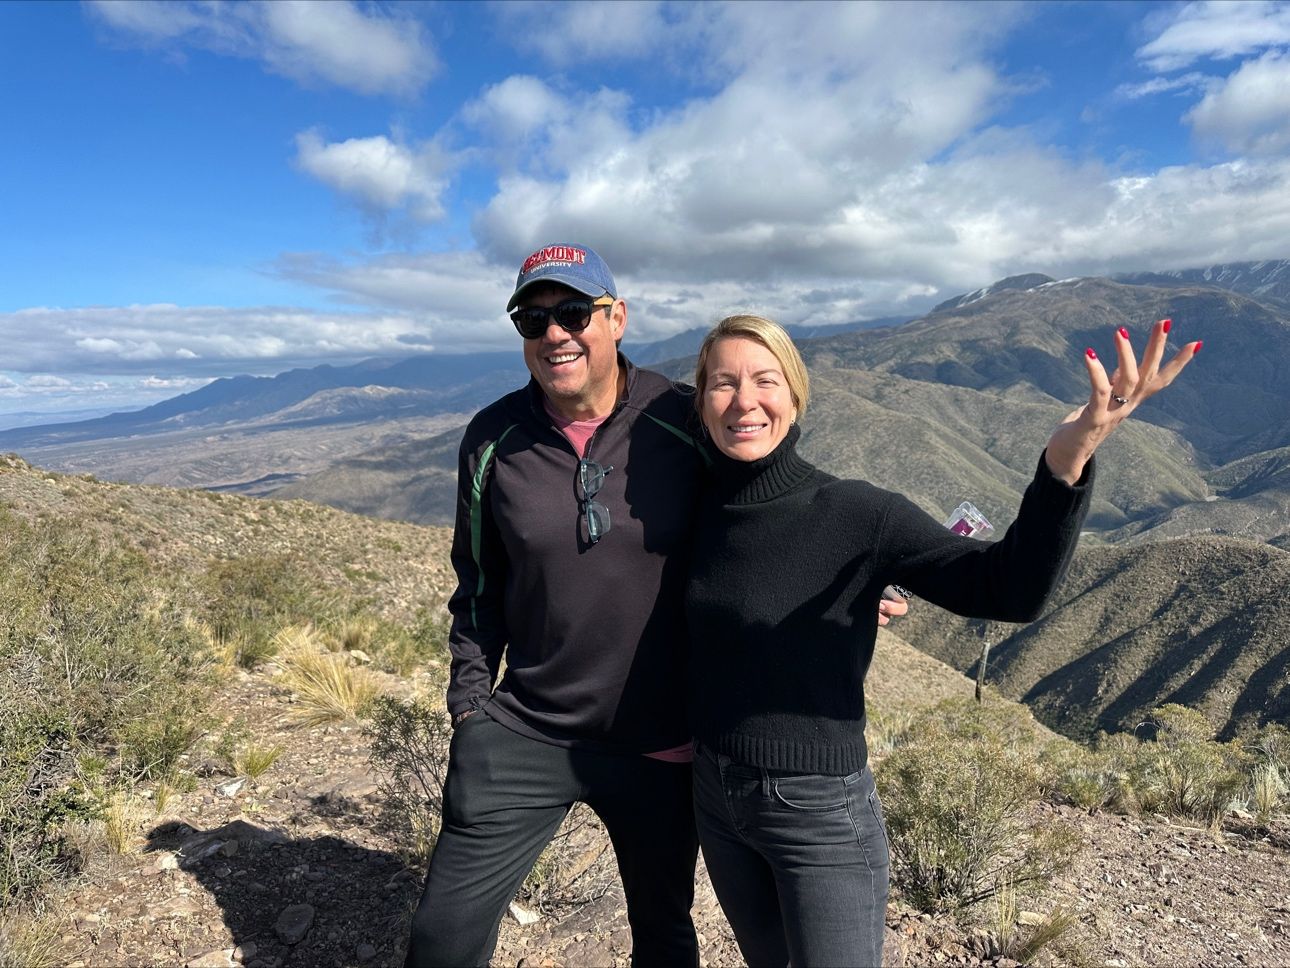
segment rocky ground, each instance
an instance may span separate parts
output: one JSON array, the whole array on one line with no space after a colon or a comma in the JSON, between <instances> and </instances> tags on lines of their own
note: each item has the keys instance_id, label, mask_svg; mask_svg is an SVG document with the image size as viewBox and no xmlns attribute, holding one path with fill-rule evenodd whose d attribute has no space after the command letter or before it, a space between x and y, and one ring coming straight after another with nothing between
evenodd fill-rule
<instances>
[{"instance_id":1,"label":"rocky ground","mask_svg":"<svg viewBox=\"0 0 1290 968\"><path fill-rule=\"evenodd\" d=\"M242 716L259 741L281 744L285 752L258 780L240 780L212 769L199 749L192 764L201 776L196 790L172 796L159 812L154 802L138 805L129 853L96 864L51 907L61 921L63 953L72 966L324 966L401 964L406 919L419 894L422 869L407 864L382 808L364 737L359 726L291 727L287 719L293 699L267 671L237 675L219 704L229 717ZM1074 868L1033 905L1045 912L1058 904L1079 916L1068 947L1052 961L1085 965L1290 965L1290 825L1263 828L1236 818L1218 833L1153 818L1089 815L1067 808L1050 808L1078 829L1085 846ZM626 965L630 949L621 896L613 889L591 903L542 915L533 924L521 908L504 920L496 965ZM888 961L898 965L1017 964L991 955L983 933L911 911L896 898L889 910ZM929 699L971 689L966 680L947 678L922 654L909 654L887 637L871 684L881 700L896 702L902 691ZM742 964L705 876L701 874L695 910L706 965ZM387 678L390 690L407 692L407 681Z\"/></svg>"}]
</instances>

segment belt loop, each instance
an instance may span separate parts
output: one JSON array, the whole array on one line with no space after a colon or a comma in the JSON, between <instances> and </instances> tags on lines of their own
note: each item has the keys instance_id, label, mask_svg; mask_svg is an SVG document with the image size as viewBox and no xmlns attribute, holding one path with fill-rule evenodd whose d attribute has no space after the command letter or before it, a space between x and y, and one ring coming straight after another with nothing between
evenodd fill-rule
<instances>
[{"instance_id":1,"label":"belt loop","mask_svg":"<svg viewBox=\"0 0 1290 968\"><path fill-rule=\"evenodd\" d=\"M763 798L770 798L770 780L768 770L763 768L760 772L761 774L761 794Z\"/></svg>"}]
</instances>

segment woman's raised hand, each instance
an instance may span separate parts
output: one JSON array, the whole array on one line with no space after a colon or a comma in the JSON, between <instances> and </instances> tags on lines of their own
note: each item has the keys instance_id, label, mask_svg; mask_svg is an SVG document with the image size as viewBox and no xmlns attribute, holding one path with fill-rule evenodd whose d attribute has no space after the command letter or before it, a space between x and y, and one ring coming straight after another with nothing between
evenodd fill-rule
<instances>
[{"instance_id":1,"label":"woman's raised hand","mask_svg":"<svg viewBox=\"0 0 1290 968\"><path fill-rule=\"evenodd\" d=\"M1140 365L1135 357L1127 329L1121 328L1114 334L1118 365L1109 377L1093 349L1085 350L1085 363L1091 386L1089 402L1067 416L1049 439L1045 456L1049 468L1053 474L1072 485L1079 480L1088 461L1101 443L1138 405L1171 383L1202 347L1201 341L1186 343L1165 365L1161 365L1172 320L1166 319L1153 324Z\"/></svg>"}]
</instances>

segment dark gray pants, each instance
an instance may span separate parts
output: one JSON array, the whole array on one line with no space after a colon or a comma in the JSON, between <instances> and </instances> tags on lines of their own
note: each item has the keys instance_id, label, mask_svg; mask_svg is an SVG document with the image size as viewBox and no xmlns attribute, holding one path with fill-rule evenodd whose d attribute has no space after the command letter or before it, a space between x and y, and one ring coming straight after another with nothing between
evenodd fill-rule
<instances>
[{"instance_id":1,"label":"dark gray pants","mask_svg":"<svg viewBox=\"0 0 1290 968\"><path fill-rule=\"evenodd\" d=\"M466 719L453 734L445 793L443 825L431 860L423 896L414 916L407 960L408 967L487 965L495 947L500 919L529 871L575 802L586 802L604 822L613 844L624 886L633 941L632 965L698 966L698 943L691 916L698 846L694 825L690 765L656 761L639 755L609 754L557 747L519 735L479 712Z\"/></svg>"},{"instance_id":2,"label":"dark gray pants","mask_svg":"<svg viewBox=\"0 0 1290 968\"><path fill-rule=\"evenodd\" d=\"M759 968L792 965L796 968L832 965L881 966L890 856L880 806L870 768L846 777L790 774L739 764L701 747L695 758L695 810L704 859L720 903L747 963Z\"/></svg>"}]
</instances>

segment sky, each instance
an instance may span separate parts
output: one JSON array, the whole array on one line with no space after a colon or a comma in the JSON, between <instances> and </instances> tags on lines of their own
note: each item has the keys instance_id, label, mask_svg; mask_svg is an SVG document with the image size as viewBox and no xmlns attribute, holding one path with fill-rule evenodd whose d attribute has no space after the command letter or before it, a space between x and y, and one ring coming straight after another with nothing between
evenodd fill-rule
<instances>
[{"instance_id":1,"label":"sky","mask_svg":"<svg viewBox=\"0 0 1290 968\"><path fill-rule=\"evenodd\" d=\"M1148 3L535 3L135 0L77 2L0 2L0 415L137 407L193 389L214 378L379 357L520 348L504 308L523 257L547 243L580 242L604 255L629 306L629 341L657 340L743 309L814 326L925 311L938 301L1023 271L1072 276L1290 257L1290 2Z\"/></svg>"}]
</instances>

